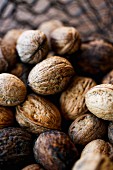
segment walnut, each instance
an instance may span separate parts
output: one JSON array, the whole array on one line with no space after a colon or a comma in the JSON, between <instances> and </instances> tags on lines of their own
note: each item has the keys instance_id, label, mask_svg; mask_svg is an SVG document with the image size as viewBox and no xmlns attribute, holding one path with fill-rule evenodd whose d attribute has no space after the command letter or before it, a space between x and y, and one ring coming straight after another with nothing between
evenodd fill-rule
<instances>
[{"instance_id":1,"label":"walnut","mask_svg":"<svg viewBox=\"0 0 113 170\"><path fill-rule=\"evenodd\" d=\"M50 36L51 38L51 46L54 52L55 51L58 55L71 54L75 52L79 49L81 44L81 40L79 32L73 27L69 27L63 26L61 27L56 29L52 32Z\"/></svg>"},{"instance_id":2,"label":"walnut","mask_svg":"<svg viewBox=\"0 0 113 170\"><path fill-rule=\"evenodd\" d=\"M103 77L102 82L104 84L113 84L113 70L110 71L110 72Z\"/></svg>"},{"instance_id":3,"label":"walnut","mask_svg":"<svg viewBox=\"0 0 113 170\"><path fill-rule=\"evenodd\" d=\"M109 120L113 120L113 85L111 84L102 84L95 86L89 90L88 91L85 95L85 99L86 105L89 111L98 117L102 119Z\"/></svg>"},{"instance_id":4,"label":"walnut","mask_svg":"<svg viewBox=\"0 0 113 170\"><path fill-rule=\"evenodd\" d=\"M110 122L108 128L108 138L111 144L113 144L113 122Z\"/></svg>"},{"instance_id":5,"label":"walnut","mask_svg":"<svg viewBox=\"0 0 113 170\"><path fill-rule=\"evenodd\" d=\"M6 107L0 106L0 128L3 128L14 125L14 115L11 109Z\"/></svg>"},{"instance_id":6,"label":"walnut","mask_svg":"<svg viewBox=\"0 0 113 170\"><path fill-rule=\"evenodd\" d=\"M90 142L86 145L82 151L81 156L81 157L87 155L85 154L94 153L98 153L108 156L112 161L113 159L113 147L110 143L105 141L101 139L98 139L94 140Z\"/></svg>"},{"instance_id":7,"label":"walnut","mask_svg":"<svg viewBox=\"0 0 113 170\"><path fill-rule=\"evenodd\" d=\"M42 164L45 169L50 170L64 170L71 169L72 166L75 161L77 160L78 156L78 152L76 148L68 136L63 132L61 132L53 130L51 131L45 132L40 134L35 143L33 148L35 160L39 163Z\"/></svg>"},{"instance_id":8,"label":"walnut","mask_svg":"<svg viewBox=\"0 0 113 170\"><path fill-rule=\"evenodd\" d=\"M85 114L81 116L80 116L72 122L69 128L69 129L68 133L70 137L75 144L84 145L85 145L91 141L95 139L102 138L106 135L107 131L107 127L105 122L103 122L105 121L98 118L92 114L86 113L88 114Z\"/></svg>"},{"instance_id":9,"label":"walnut","mask_svg":"<svg viewBox=\"0 0 113 170\"><path fill-rule=\"evenodd\" d=\"M38 164L32 164L27 166L23 168L21 169L23 170L45 170Z\"/></svg>"},{"instance_id":10,"label":"walnut","mask_svg":"<svg viewBox=\"0 0 113 170\"><path fill-rule=\"evenodd\" d=\"M49 101L40 96L33 94L29 94L27 97L27 98L23 104L17 106L16 109L16 119L17 121L20 125L21 126L31 132L37 134L44 132L42 131L47 131L49 129L59 129L60 131L61 125L61 117L60 113L56 107Z\"/></svg>"},{"instance_id":11,"label":"walnut","mask_svg":"<svg viewBox=\"0 0 113 170\"><path fill-rule=\"evenodd\" d=\"M88 111L88 110L85 103L85 93L92 87L96 85L95 81L93 79L85 77L77 77L75 76L72 80L72 81L66 90L62 92L60 99L60 105L61 111L63 115L66 119L75 120L75 118L76 118L81 115Z\"/></svg>"},{"instance_id":12,"label":"walnut","mask_svg":"<svg viewBox=\"0 0 113 170\"><path fill-rule=\"evenodd\" d=\"M112 170L113 168L113 164L110 160L109 157L108 157L104 155L102 155L98 153L92 153L88 154L82 157L76 162L75 163L72 169L73 170Z\"/></svg>"},{"instance_id":13,"label":"walnut","mask_svg":"<svg viewBox=\"0 0 113 170\"><path fill-rule=\"evenodd\" d=\"M67 86L71 78L75 73L73 68L69 61L66 59L58 56L54 56L49 58L48 58L39 63L35 66L33 68L30 72L28 78L28 84L34 92L39 93L37 94L47 95L54 94L63 91Z\"/></svg>"},{"instance_id":14,"label":"walnut","mask_svg":"<svg viewBox=\"0 0 113 170\"><path fill-rule=\"evenodd\" d=\"M42 31L38 30L26 30L28 31L24 31L19 37L17 41L17 45L16 48L18 52L20 59L22 62L32 64L36 64L45 58L48 52L48 48L49 50L47 39L45 35Z\"/></svg>"},{"instance_id":15,"label":"walnut","mask_svg":"<svg viewBox=\"0 0 113 170\"><path fill-rule=\"evenodd\" d=\"M27 92L26 87L22 81L20 79L13 75L8 73L1 73L0 76L0 105L5 106L15 106L19 104L24 101Z\"/></svg>"},{"instance_id":16,"label":"walnut","mask_svg":"<svg viewBox=\"0 0 113 170\"><path fill-rule=\"evenodd\" d=\"M24 166L30 162L32 160L31 155L33 155L32 150L32 138L31 134L30 134L24 130L20 129L22 128L13 127L10 127L6 128L0 129L0 168L1 170L10 169L16 169L18 167ZM15 166L16 168L13 167Z\"/></svg>"}]
</instances>

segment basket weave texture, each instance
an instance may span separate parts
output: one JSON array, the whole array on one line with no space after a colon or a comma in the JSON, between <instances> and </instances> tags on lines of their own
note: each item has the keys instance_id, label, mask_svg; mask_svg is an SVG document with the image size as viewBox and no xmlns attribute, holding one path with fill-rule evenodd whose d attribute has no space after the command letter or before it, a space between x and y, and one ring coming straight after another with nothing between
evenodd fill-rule
<instances>
[{"instance_id":1,"label":"basket weave texture","mask_svg":"<svg viewBox=\"0 0 113 170\"><path fill-rule=\"evenodd\" d=\"M0 35L1 37L9 30L13 28L22 28L33 29L37 29L40 24L45 21L47 21L51 19L56 19L60 20L66 25L68 25L76 27L80 33L83 41L86 41L94 37L98 37L103 38L113 43L113 0L1 0L0 3Z\"/></svg>"}]
</instances>

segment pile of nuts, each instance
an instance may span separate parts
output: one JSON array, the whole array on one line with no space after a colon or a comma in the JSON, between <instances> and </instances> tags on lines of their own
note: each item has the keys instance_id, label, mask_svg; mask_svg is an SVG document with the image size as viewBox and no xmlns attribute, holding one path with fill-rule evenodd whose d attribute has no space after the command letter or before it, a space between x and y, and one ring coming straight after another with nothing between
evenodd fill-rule
<instances>
[{"instance_id":1,"label":"pile of nuts","mask_svg":"<svg viewBox=\"0 0 113 170\"><path fill-rule=\"evenodd\" d=\"M93 39L88 42L83 42L78 30L73 27L67 26L57 20L51 20L41 24L37 30L31 30L17 29L9 30L0 41L0 170L6 170L10 169L19 170L113 170L113 45L102 39Z\"/></svg>"}]
</instances>

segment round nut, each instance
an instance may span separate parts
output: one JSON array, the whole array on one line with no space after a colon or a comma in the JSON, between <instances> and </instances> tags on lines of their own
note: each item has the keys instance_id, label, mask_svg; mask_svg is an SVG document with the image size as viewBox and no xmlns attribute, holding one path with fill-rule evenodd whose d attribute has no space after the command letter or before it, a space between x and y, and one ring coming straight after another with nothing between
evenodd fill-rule
<instances>
[{"instance_id":1,"label":"round nut","mask_svg":"<svg viewBox=\"0 0 113 170\"><path fill-rule=\"evenodd\" d=\"M75 144L85 145L91 141L95 139L102 138L106 135L107 131L107 129L106 125L104 121L98 118L92 114L87 114L89 113L85 114L81 116L80 116L76 119L72 123L69 128L69 132L68 133L70 137Z\"/></svg>"},{"instance_id":2,"label":"round nut","mask_svg":"<svg viewBox=\"0 0 113 170\"><path fill-rule=\"evenodd\" d=\"M54 105L46 99L43 98L43 97L33 94L29 94L27 97L27 98L23 104L17 106L16 109L16 119L19 124L26 129L31 132L37 134L44 132L42 131L47 131L49 129L60 129L61 127L61 117L60 113L56 107L55 105Z\"/></svg>"},{"instance_id":3,"label":"round nut","mask_svg":"<svg viewBox=\"0 0 113 170\"><path fill-rule=\"evenodd\" d=\"M113 122L110 122L108 128L108 138L111 144L113 144Z\"/></svg>"},{"instance_id":4,"label":"round nut","mask_svg":"<svg viewBox=\"0 0 113 170\"><path fill-rule=\"evenodd\" d=\"M112 161L113 159L113 147L110 143L105 141L101 139L98 139L94 140L90 142L86 145L82 151L81 156L81 157L87 155L85 154L94 153L98 153L108 156Z\"/></svg>"},{"instance_id":5,"label":"round nut","mask_svg":"<svg viewBox=\"0 0 113 170\"><path fill-rule=\"evenodd\" d=\"M88 111L88 110L85 103L85 93L92 87L96 85L95 81L93 79L85 77L74 77L72 80L72 82L65 91L63 91L60 97L60 105L61 111L63 115L66 119L75 120L78 116L82 115L86 112Z\"/></svg>"},{"instance_id":6,"label":"round nut","mask_svg":"<svg viewBox=\"0 0 113 170\"><path fill-rule=\"evenodd\" d=\"M102 82L104 84L113 84L113 70L111 70L108 74L103 77Z\"/></svg>"},{"instance_id":7,"label":"round nut","mask_svg":"<svg viewBox=\"0 0 113 170\"><path fill-rule=\"evenodd\" d=\"M0 47L0 73L7 71L8 67L8 64L3 55L1 48L1 45Z\"/></svg>"},{"instance_id":8,"label":"round nut","mask_svg":"<svg viewBox=\"0 0 113 170\"><path fill-rule=\"evenodd\" d=\"M102 119L109 120L113 120L113 85L111 84L101 84L96 86L95 86L88 91L85 96L85 99L86 105L89 111L98 117Z\"/></svg>"},{"instance_id":9,"label":"round nut","mask_svg":"<svg viewBox=\"0 0 113 170\"><path fill-rule=\"evenodd\" d=\"M36 64L46 57L49 48L46 36L45 35L42 31L36 30L26 30L28 31L24 31L19 37L17 41L17 45L16 46L17 51L22 62L32 64Z\"/></svg>"},{"instance_id":10,"label":"round nut","mask_svg":"<svg viewBox=\"0 0 113 170\"><path fill-rule=\"evenodd\" d=\"M51 36L51 44L53 51L55 51L57 54L62 55L67 54L71 54L77 51L79 48L81 44L81 41L79 32L73 27L67 27L63 26L61 27L56 29L52 32L50 36Z\"/></svg>"},{"instance_id":11,"label":"round nut","mask_svg":"<svg viewBox=\"0 0 113 170\"><path fill-rule=\"evenodd\" d=\"M74 165L72 169L73 170L112 170L113 168L113 164L110 160L109 157L108 157L104 155L102 155L98 153L91 153L87 155L84 155L86 156L80 158Z\"/></svg>"},{"instance_id":12,"label":"round nut","mask_svg":"<svg viewBox=\"0 0 113 170\"><path fill-rule=\"evenodd\" d=\"M12 126L14 123L14 116L12 110L6 107L0 106L0 128L4 128L10 126Z\"/></svg>"},{"instance_id":13,"label":"round nut","mask_svg":"<svg viewBox=\"0 0 113 170\"><path fill-rule=\"evenodd\" d=\"M20 170L45 170L38 164L32 164L30 165L29 165L25 167L22 169Z\"/></svg>"},{"instance_id":14,"label":"round nut","mask_svg":"<svg viewBox=\"0 0 113 170\"><path fill-rule=\"evenodd\" d=\"M39 94L46 95L54 94L60 92L66 88L71 78L75 73L73 68L69 61L66 59L61 57L55 56L48 58L39 63L35 66L33 68L30 72L28 77L28 81L29 85L33 91Z\"/></svg>"},{"instance_id":15,"label":"round nut","mask_svg":"<svg viewBox=\"0 0 113 170\"><path fill-rule=\"evenodd\" d=\"M8 73L3 73L1 74L0 75L0 105L5 106L15 106L19 104L24 101L26 94L27 90L26 92L26 87L22 81L20 79L13 75Z\"/></svg>"},{"instance_id":16,"label":"round nut","mask_svg":"<svg viewBox=\"0 0 113 170\"><path fill-rule=\"evenodd\" d=\"M41 133L37 139L33 148L35 160L41 164L42 164L45 169L50 170L62 170L71 169L71 167L75 161L76 161L78 156L78 152L75 146L67 135L63 132L56 131L54 130L55 131L50 131L42 133Z\"/></svg>"}]
</instances>

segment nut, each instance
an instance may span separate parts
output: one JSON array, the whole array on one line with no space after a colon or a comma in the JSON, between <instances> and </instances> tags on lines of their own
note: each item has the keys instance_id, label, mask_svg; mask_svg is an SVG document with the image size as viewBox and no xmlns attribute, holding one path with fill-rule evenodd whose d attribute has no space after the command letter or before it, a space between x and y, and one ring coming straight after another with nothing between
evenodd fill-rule
<instances>
[{"instance_id":1,"label":"nut","mask_svg":"<svg viewBox=\"0 0 113 170\"><path fill-rule=\"evenodd\" d=\"M0 47L0 73L7 71L8 67L8 64L4 57L2 53L1 46Z\"/></svg>"},{"instance_id":2,"label":"nut","mask_svg":"<svg viewBox=\"0 0 113 170\"><path fill-rule=\"evenodd\" d=\"M113 144L113 122L110 122L108 128L108 138L111 144Z\"/></svg>"},{"instance_id":3,"label":"nut","mask_svg":"<svg viewBox=\"0 0 113 170\"><path fill-rule=\"evenodd\" d=\"M108 157L104 155L102 155L98 153L91 153L87 155L84 155L86 156L80 158L74 165L72 169L73 170L112 170L113 168L113 164L110 160L109 157Z\"/></svg>"},{"instance_id":4,"label":"nut","mask_svg":"<svg viewBox=\"0 0 113 170\"><path fill-rule=\"evenodd\" d=\"M76 160L77 160L78 154L77 150L73 143L71 141L69 137L65 133L57 131L53 130L55 131L51 131L45 132L40 134L36 141L33 149L34 153L35 160L41 164L42 164L45 169L50 170L62 170L71 169L71 167Z\"/></svg>"},{"instance_id":5,"label":"nut","mask_svg":"<svg viewBox=\"0 0 113 170\"><path fill-rule=\"evenodd\" d=\"M14 116L12 110L6 107L0 106L0 128L4 128L10 126L12 126L14 123Z\"/></svg>"},{"instance_id":6,"label":"nut","mask_svg":"<svg viewBox=\"0 0 113 170\"><path fill-rule=\"evenodd\" d=\"M19 37L17 41L17 45L16 48L20 57L20 60L25 63L34 64L36 64L45 58L48 52L48 48L49 50L47 39L44 33L38 30L26 30L28 31L24 31Z\"/></svg>"},{"instance_id":7,"label":"nut","mask_svg":"<svg viewBox=\"0 0 113 170\"><path fill-rule=\"evenodd\" d=\"M23 168L22 170L45 170L38 164L33 164L29 165Z\"/></svg>"},{"instance_id":8,"label":"nut","mask_svg":"<svg viewBox=\"0 0 113 170\"><path fill-rule=\"evenodd\" d=\"M56 29L52 32L50 36L51 36L51 46L54 52L55 51L57 54L62 55L67 54L71 54L77 51L79 48L81 44L81 41L79 32L73 27L66 27L62 26L62 27Z\"/></svg>"},{"instance_id":9,"label":"nut","mask_svg":"<svg viewBox=\"0 0 113 170\"><path fill-rule=\"evenodd\" d=\"M102 119L109 120L113 120L113 85L111 84L102 84L95 86L88 91L85 96L85 98L86 106L87 106L89 111L98 117Z\"/></svg>"},{"instance_id":10,"label":"nut","mask_svg":"<svg viewBox=\"0 0 113 170\"><path fill-rule=\"evenodd\" d=\"M102 82L104 84L113 84L113 70L111 70L108 74L103 77Z\"/></svg>"},{"instance_id":11,"label":"nut","mask_svg":"<svg viewBox=\"0 0 113 170\"><path fill-rule=\"evenodd\" d=\"M85 93L92 87L96 85L95 81L93 79L85 77L76 77L76 76L72 79L72 83L70 83L70 84L66 90L62 92L60 99L60 105L61 111L63 115L66 119L75 120L75 118L76 118L81 115L88 111L88 110L85 103Z\"/></svg>"},{"instance_id":12,"label":"nut","mask_svg":"<svg viewBox=\"0 0 113 170\"><path fill-rule=\"evenodd\" d=\"M61 118L60 114L58 110L52 103L40 96L33 94L31 94L27 96L27 98L23 104L17 106L16 111L16 119L17 121L20 125L21 126L31 132L37 134L44 132L42 131L47 131L49 129L60 129L61 123Z\"/></svg>"},{"instance_id":13,"label":"nut","mask_svg":"<svg viewBox=\"0 0 113 170\"><path fill-rule=\"evenodd\" d=\"M1 73L0 76L0 105L5 106L17 106L15 105L19 104L24 101L26 94L27 90L26 92L26 88L24 84L20 79L13 75L8 73Z\"/></svg>"},{"instance_id":14,"label":"nut","mask_svg":"<svg viewBox=\"0 0 113 170\"><path fill-rule=\"evenodd\" d=\"M32 149L32 137L29 133L24 130L20 129L22 128L12 127L7 127L9 128L0 129L0 169L4 170L6 166L8 168L14 166L19 167L23 165L23 166L31 161ZM13 167L12 169L14 169Z\"/></svg>"},{"instance_id":15,"label":"nut","mask_svg":"<svg viewBox=\"0 0 113 170\"><path fill-rule=\"evenodd\" d=\"M28 81L29 85L33 91L39 94L45 95L54 94L63 91L67 86L71 78L75 73L73 68L69 61L66 59L61 57L55 56L48 58L39 63L35 66L34 67L30 72L28 77Z\"/></svg>"},{"instance_id":16,"label":"nut","mask_svg":"<svg viewBox=\"0 0 113 170\"><path fill-rule=\"evenodd\" d=\"M85 115L80 116L76 119L72 123L69 128L69 132L68 133L70 137L75 144L85 145L91 141L95 139L102 138L106 135L107 131L107 129L106 125L104 121L98 118L92 114L86 113L88 114L83 114Z\"/></svg>"},{"instance_id":17,"label":"nut","mask_svg":"<svg viewBox=\"0 0 113 170\"><path fill-rule=\"evenodd\" d=\"M98 139L94 140L90 142L86 145L82 151L81 156L81 157L87 155L85 154L94 153L98 153L108 156L112 161L113 159L113 147L110 143L105 141L101 139Z\"/></svg>"}]
</instances>

